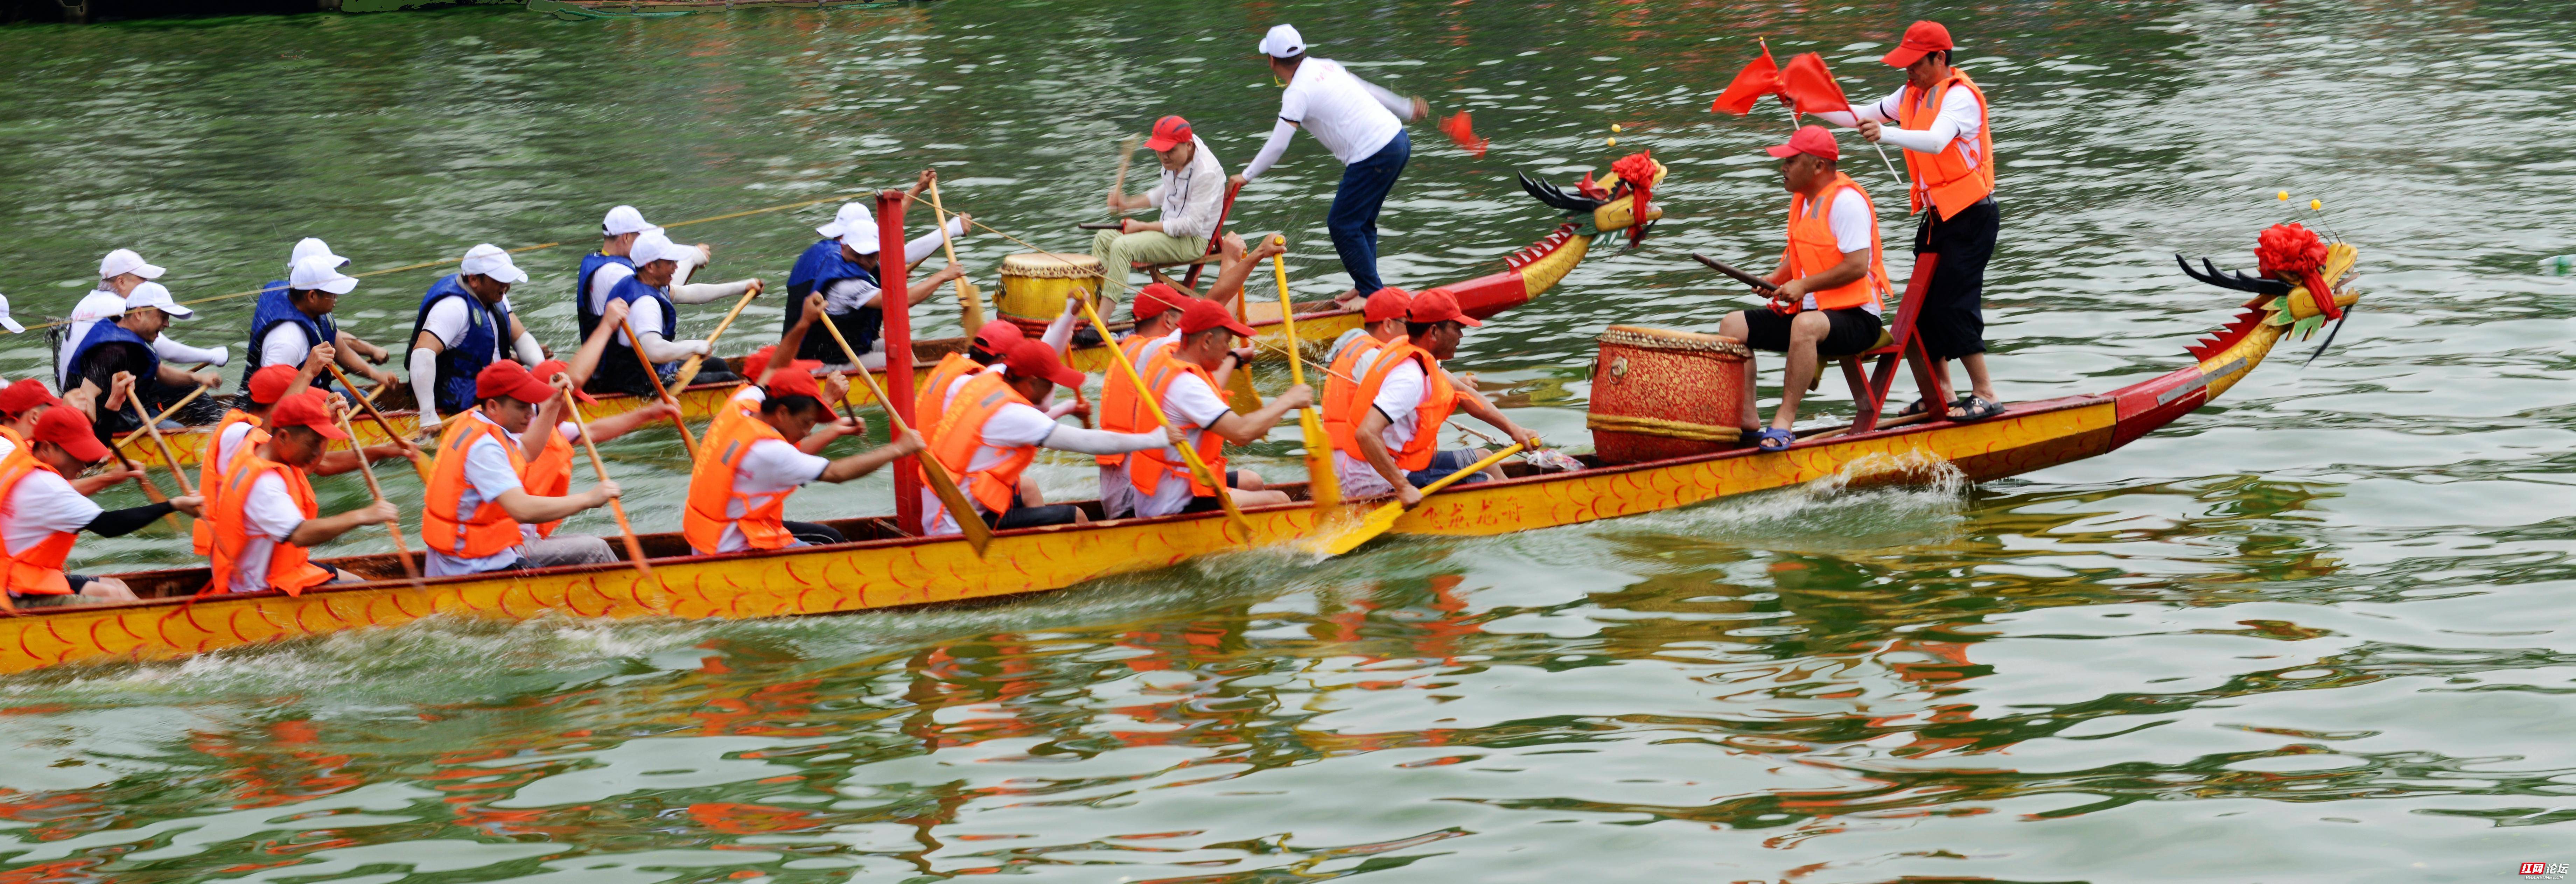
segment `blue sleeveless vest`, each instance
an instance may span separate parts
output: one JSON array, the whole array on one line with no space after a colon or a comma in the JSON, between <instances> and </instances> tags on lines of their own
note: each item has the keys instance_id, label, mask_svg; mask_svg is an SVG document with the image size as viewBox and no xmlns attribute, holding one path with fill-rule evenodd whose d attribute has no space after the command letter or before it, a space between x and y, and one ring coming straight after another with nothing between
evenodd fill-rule
<instances>
[{"instance_id":1,"label":"blue sleeveless vest","mask_svg":"<svg viewBox=\"0 0 2576 884\"><path fill-rule=\"evenodd\" d=\"M138 391L148 389L156 382L158 368L161 361L151 342L110 320L101 320L92 326L87 335L74 348L67 362L70 369L65 388L66 392L78 386L86 356L95 348L114 345L131 345L145 357L145 367L136 377Z\"/></svg>"},{"instance_id":2,"label":"blue sleeveless vest","mask_svg":"<svg viewBox=\"0 0 2576 884\"><path fill-rule=\"evenodd\" d=\"M651 381L646 378L638 350L629 342L621 342L612 334L607 343L599 364L586 388L594 392L624 392L648 397L654 394ZM664 337L671 340L677 317L675 305L663 289L646 285L634 277L627 277L608 293L610 300L632 303L641 300L650 300L658 304L664 318ZM656 366L657 372L675 363L663 363Z\"/></svg>"},{"instance_id":3,"label":"blue sleeveless vest","mask_svg":"<svg viewBox=\"0 0 2576 884\"><path fill-rule=\"evenodd\" d=\"M872 284L879 282L876 274L843 256L839 239L824 239L811 246L800 255L789 276L790 303L782 318L781 334L802 319L804 298L814 291L836 281L847 279L862 279ZM846 314L827 314L826 319L835 323L856 350L863 354L873 347L882 330L884 295L875 305ZM826 333L806 335L795 358L837 363L846 360L837 343Z\"/></svg>"},{"instance_id":4,"label":"blue sleeveless vest","mask_svg":"<svg viewBox=\"0 0 2576 884\"><path fill-rule=\"evenodd\" d=\"M451 274L438 280L429 288L419 304L411 339L415 344L424 328L427 315L437 303L448 298L464 298L469 322L461 339L448 345L437 354L433 389L439 412L450 416L461 412L478 402L475 393L478 374L486 367L502 358L503 339L512 317L506 301L488 306L461 284L460 274Z\"/></svg>"},{"instance_id":5,"label":"blue sleeveless vest","mask_svg":"<svg viewBox=\"0 0 2576 884\"><path fill-rule=\"evenodd\" d=\"M574 295L577 309L577 322L581 339L586 341L599 322L599 315L592 310L587 294L587 289L595 272L602 267L612 263L633 269L634 265L629 258L622 256L608 256L595 252L582 258L576 279Z\"/></svg>"},{"instance_id":6,"label":"blue sleeveless vest","mask_svg":"<svg viewBox=\"0 0 2576 884\"><path fill-rule=\"evenodd\" d=\"M289 284L284 280L270 282L260 294L250 326L248 352L241 389L247 393L249 376L262 368L262 346L265 336L279 324L292 323L302 328L311 344L328 343L337 344L337 325L328 314L318 318L307 316L292 305Z\"/></svg>"}]
</instances>

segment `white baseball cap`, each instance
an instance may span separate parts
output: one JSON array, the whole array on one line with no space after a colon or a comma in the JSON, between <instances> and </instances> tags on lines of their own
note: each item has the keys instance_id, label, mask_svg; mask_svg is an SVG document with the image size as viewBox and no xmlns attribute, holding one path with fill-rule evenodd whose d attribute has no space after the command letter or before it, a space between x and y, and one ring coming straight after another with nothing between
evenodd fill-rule
<instances>
[{"instance_id":1,"label":"white baseball cap","mask_svg":"<svg viewBox=\"0 0 2576 884\"><path fill-rule=\"evenodd\" d=\"M659 260L676 260L694 248L680 246L672 242L660 228L654 228L641 231L629 249L627 257L638 267Z\"/></svg>"},{"instance_id":2,"label":"white baseball cap","mask_svg":"<svg viewBox=\"0 0 2576 884\"><path fill-rule=\"evenodd\" d=\"M621 205L615 207L608 212L603 221L603 237L611 237L631 233L639 233L658 228L646 221L637 209L630 205Z\"/></svg>"},{"instance_id":3,"label":"white baseball cap","mask_svg":"<svg viewBox=\"0 0 2576 884\"><path fill-rule=\"evenodd\" d=\"M335 262L334 266L345 266L350 260L334 254L325 242L317 238L307 237L299 241L292 250L289 265L290 269L296 264L307 258L318 255L331 257Z\"/></svg>"},{"instance_id":4,"label":"white baseball cap","mask_svg":"<svg viewBox=\"0 0 2576 884\"><path fill-rule=\"evenodd\" d=\"M475 246L466 253L460 264L460 272L467 275L482 275L502 284L515 284L527 280L527 274L515 265L508 252L495 245L486 243Z\"/></svg>"},{"instance_id":5,"label":"white baseball cap","mask_svg":"<svg viewBox=\"0 0 2576 884\"><path fill-rule=\"evenodd\" d=\"M110 252L101 260L99 276L102 280L125 274L132 273L148 280L157 278L165 273L165 268L147 263L133 250L120 248Z\"/></svg>"},{"instance_id":6,"label":"white baseball cap","mask_svg":"<svg viewBox=\"0 0 2576 884\"><path fill-rule=\"evenodd\" d=\"M358 280L339 271L337 256L325 254L307 257L295 263L290 273L289 288L295 290L307 290L320 289L336 295L346 294L356 287ZM134 303L129 297L128 306L132 307Z\"/></svg>"},{"instance_id":7,"label":"white baseball cap","mask_svg":"<svg viewBox=\"0 0 2576 884\"><path fill-rule=\"evenodd\" d=\"M124 308L128 312L145 307L157 308L174 319L185 319L193 315L194 311L177 303L165 286L154 282L146 282L139 285L125 297Z\"/></svg>"},{"instance_id":8,"label":"white baseball cap","mask_svg":"<svg viewBox=\"0 0 2576 884\"><path fill-rule=\"evenodd\" d=\"M0 328L4 328L11 333L22 333L25 329L21 324L10 317L10 309L8 301L5 295L0 295Z\"/></svg>"},{"instance_id":9,"label":"white baseball cap","mask_svg":"<svg viewBox=\"0 0 2576 884\"><path fill-rule=\"evenodd\" d=\"M819 235L829 238L838 238L848 243L850 233L861 233L861 238L873 241L875 237L867 235L875 230L877 225L867 205L861 202L849 202L840 207L832 221L815 229Z\"/></svg>"},{"instance_id":10,"label":"white baseball cap","mask_svg":"<svg viewBox=\"0 0 2576 884\"><path fill-rule=\"evenodd\" d=\"M1269 29L1260 43L1260 51L1273 58L1284 59L1298 57L1306 51L1306 44L1301 35L1292 25L1280 24Z\"/></svg>"}]
</instances>

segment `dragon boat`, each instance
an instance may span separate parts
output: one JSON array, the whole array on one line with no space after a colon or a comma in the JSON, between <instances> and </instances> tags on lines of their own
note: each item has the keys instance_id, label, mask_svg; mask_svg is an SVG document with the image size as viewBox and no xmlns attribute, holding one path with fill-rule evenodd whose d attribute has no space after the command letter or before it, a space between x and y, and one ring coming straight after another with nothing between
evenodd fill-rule
<instances>
[{"instance_id":1,"label":"dragon boat","mask_svg":"<svg viewBox=\"0 0 2576 884\"><path fill-rule=\"evenodd\" d=\"M1641 242L1661 210L1650 206L1645 219L1639 219L1624 187L1614 191L1594 183L1588 174L1574 195L1524 177L1521 184L1536 198L1568 213L1549 234L1507 256L1501 271L1446 285L1467 313L1481 320L1526 303L1554 287L1587 256L1594 241L1605 235L1624 232L1631 246ZM1301 340L1319 347L1362 325L1361 314L1328 300L1297 304L1295 322ZM709 422L738 384L732 381L697 384L673 392L685 420ZM1273 353L1284 352L1286 337L1278 303L1247 298L1244 318L1258 333L1255 345ZM408 437L418 437L418 419L407 385L397 385L377 398L389 426ZM913 366L916 382L926 377L939 360L968 346L968 337L915 341ZM138 430L117 439L123 457L148 470L166 466L170 461L147 435ZM212 426L198 426L165 433L180 467L195 467ZM621 394L600 394L596 403L584 406L585 415L594 418L624 413L650 404L650 398ZM1107 346L1074 348L1067 364L1090 375L1104 375L1115 367ZM333 446L386 444L391 438L372 421L355 422L353 440ZM853 383L846 400L854 407L875 401L866 384ZM885 371L877 371L877 380L883 385Z\"/></svg>"},{"instance_id":2,"label":"dragon boat","mask_svg":"<svg viewBox=\"0 0 2576 884\"><path fill-rule=\"evenodd\" d=\"M171 659L229 648L408 623L435 616L520 621L542 618L763 618L915 606L1058 590L1088 581L1172 566L1194 558L1266 547L1295 549L1385 501L1351 501L1326 509L1302 501L1302 486L1281 485L1300 501L1245 510L1248 533L1217 512L1000 531L980 557L961 539L908 537L887 517L831 521L849 543L697 557L676 533L644 536L650 576L626 562L410 581L392 553L327 560L365 581L316 587L295 596L276 591L197 597L211 577L205 568L122 574L138 601L27 609L0 619L0 673L58 665ZM1664 511L1731 496L1831 479L1853 486L1900 484L1951 476L1987 481L2108 453L2212 401L2248 376L2287 335L2314 332L2321 314L2358 300L2349 289L2321 298L2280 280L2219 274L2213 266L2203 281L2255 293L2240 315L2189 349L2193 363L2105 393L2014 403L2004 416L1968 423L1939 420L1856 430L1853 424L1811 427L1784 453L1745 448L1617 465L1584 455L1582 469L1547 473L1513 462L1503 480L1461 485L1435 495L1394 522L1391 534L1486 536ZM2313 281L2340 280L2353 264L2354 250L2338 244Z\"/></svg>"}]
</instances>

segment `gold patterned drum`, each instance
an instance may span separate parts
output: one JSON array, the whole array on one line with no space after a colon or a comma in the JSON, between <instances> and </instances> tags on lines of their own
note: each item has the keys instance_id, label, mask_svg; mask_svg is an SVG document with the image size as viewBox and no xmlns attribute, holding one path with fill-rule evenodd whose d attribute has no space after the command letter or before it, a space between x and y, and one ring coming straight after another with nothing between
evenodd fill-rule
<instances>
[{"instance_id":1,"label":"gold patterned drum","mask_svg":"<svg viewBox=\"0 0 2576 884\"><path fill-rule=\"evenodd\" d=\"M1596 455L1605 463L1622 464L1711 453L1736 446L1741 435L1739 424L1747 393L1743 366L1752 354L1740 341L1719 335L1629 326L1612 326L1599 337L1586 426L1593 432Z\"/></svg>"},{"instance_id":2,"label":"gold patterned drum","mask_svg":"<svg viewBox=\"0 0 2576 884\"><path fill-rule=\"evenodd\" d=\"M1000 271L1003 292L996 302L998 316L1019 326L1032 337L1041 334L1063 310L1066 297L1076 291L1099 293L1104 277L1102 262L1087 254L1020 253L1005 256Z\"/></svg>"}]
</instances>

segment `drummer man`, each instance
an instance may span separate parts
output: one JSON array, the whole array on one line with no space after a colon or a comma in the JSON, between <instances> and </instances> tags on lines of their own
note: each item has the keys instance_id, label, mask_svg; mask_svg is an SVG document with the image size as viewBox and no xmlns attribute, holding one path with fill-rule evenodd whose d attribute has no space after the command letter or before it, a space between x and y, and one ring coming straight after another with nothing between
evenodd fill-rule
<instances>
[{"instance_id":1,"label":"drummer man","mask_svg":"<svg viewBox=\"0 0 2576 884\"><path fill-rule=\"evenodd\" d=\"M1435 288L1410 297L1404 316L1406 338L1384 342L1367 352L1368 359L1352 356L1357 383L1337 414L1329 397L1325 419L1335 450L1335 467L1345 495L1353 499L1392 493L1408 507L1422 499L1418 487L1433 483L1473 464L1487 453L1479 449L1438 451L1438 434L1452 413L1460 409L1505 433L1511 440L1535 448L1538 436L1514 422L1471 387L1461 387L1438 363L1454 357L1465 328L1482 324L1464 313L1451 293ZM1499 471L1489 467L1487 473L1461 481L1473 482L1502 478ZM1390 292L1373 294L1371 307Z\"/></svg>"},{"instance_id":2,"label":"drummer man","mask_svg":"<svg viewBox=\"0 0 2576 884\"><path fill-rule=\"evenodd\" d=\"M1054 347L1024 339L1012 344L1001 371L975 374L953 395L929 452L953 476L980 520L997 530L1089 522L1082 510L1071 504L1029 504L1021 473L1032 463L1039 448L1095 455L1122 455L1183 442L1179 432L1115 432L1062 425L1038 408L1057 385L1080 386L1085 376L1063 365ZM961 534L956 518L930 488L921 491L926 537Z\"/></svg>"},{"instance_id":3,"label":"drummer man","mask_svg":"<svg viewBox=\"0 0 2576 884\"><path fill-rule=\"evenodd\" d=\"M791 271L789 288L796 301L782 318L782 331L800 321L805 294L820 290L826 297L826 315L860 355L861 363L872 370L883 369L884 357L881 336L883 317L879 286L880 231L867 203L854 201L841 206L832 221L815 229L824 238L807 248ZM959 212L942 228L906 242L904 259L907 267L916 266L940 249L944 237L962 236L972 216ZM952 264L929 275L908 280L907 306L920 304L936 294L943 285L964 275L963 267ZM834 368L846 368L846 356L828 333L806 336L795 358L821 361ZM936 171L924 169L908 193L917 196L936 180Z\"/></svg>"},{"instance_id":4,"label":"drummer man","mask_svg":"<svg viewBox=\"0 0 2576 884\"><path fill-rule=\"evenodd\" d=\"M557 403L570 388L569 377L560 374L561 388L539 380L517 362L504 360L484 366L476 378L477 407L442 436L427 486L421 534L428 549L426 571L431 577L616 561L606 541L596 537L536 538L533 525L557 521L616 499L621 489L611 480L576 494L542 496L526 490L531 466L526 435L544 404ZM551 421L538 432L560 434L560 427Z\"/></svg>"},{"instance_id":5,"label":"drummer man","mask_svg":"<svg viewBox=\"0 0 2576 884\"><path fill-rule=\"evenodd\" d=\"M1831 133L1820 126L1803 126L1786 143L1766 149L1781 161L1784 189L1791 192L1786 247L1780 267L1766 279L1776 287L1771 298L1788 309L1737 310L1722 320L1720 334L1745 342L1752 349L1787 354L1782 397L1769 425L1758 430L1757 443L1763 451L1782 451L1796 441L1792 428L1800 401L1823 359L1858 354L1875 346L1881 334L1882 299L1891 293L1881 255L1876 213L1867 193L1838 169L1839 149ZM1741 425L1750 432L1756 428L1754 359L1744 360L1745 388Z\"/></svg>"},{"instance_id":6,"label":"drummer man","mask_svg":"<svg viewBox=\"0 0 2576 884\"><path fill-rule=\"evenodd\" d=\"M335 567L310 561L308 550L360 527L397 521L400 512L386 500L326 517L321 516L305 470L315 463L329 441L348 439L333 417L334 398L316 389L281 398L267 417L269 439L236 454L228 466L220 503L206 513L214 526L215 544L211 557L213 578L228 591L237 593L276 589L296 594L310 587L346 579Z\"/></svg>"},{"instance_id":7,"label":"drummer man","mask_svg":"<svg viewBox=\"0 0 2576 884\"><path fill-rule=\"evenodd\" d=\"M65 477L79 475L111 454L80 410L68 408L48 408L36 419L25 444L0 457L0 574L11 608L135 600L135 595L121 579L68 574L62 568L80 530L103 537L120 537L175 511L199 515L201 499L188 495L163 502L107 512L91 501Z\"/></svg>"},{"instance_id":8,"label":"drummer man","mask_svg":"<svg viewBox=\"0 0 2576 884\"><path fill-rule=\"evenodd\" d=\"M1216 302L1192 297L1181 306L1176 339L1141 370L1145 383L1173 427L1185 431L1202 459L1228 487L1219 490L1202 485L1179 452L1169 448L1139 452L1129 458L1129 476L1136 493L1136 515L1147 517L1221 509L1216 493L1228 493L1239 508L1288 502L1287 493L1266 489L1261 477L1248 470L1227 471L1223 454L1224 442L1247 445L1266 436L1288 413L1313 403L1313 391L1305 385L1294 385L1254 412L1240 414L1230 408L1221 392L1234 371L1251 357L1251 349L1233 349L1234 336L1252 337L1254 332Z\"/></svg>"},{"instance_id":9,"label":"drummer man","mask_svg":"<svg viewBox=\"0 0 2576 884\"><path fill-rule=\"evenodd\" d=\"M837 437L864 434L864 426L851 419L835 418L828 403L842 401L848 390L847 376L835 372L819 385L811 371L824 367L811 361L788 361L782 353L768 361L765 385L746 385L712 421L700 445L683 516L683 533L697 554L707 554L845 542L844 536L830 526L784 520L785 501L797 488L814 481L840 483L863 477L897 458L922 451L924 443L917 433L905 433L886 446L832 460L816 454Z\"/></svg>"},{"instance_id":10,"label":"drummer man","mask_svg":"<svg viewBox=\"0 0 2576 884\"><path fill-rule=\"evenodd\" d=\"M1098 231L1090 254L1101 263L1111 291L1126 289L1134 263L1175 264L1198 260L1208 251L1209 237L1215 234L1222 213L1226 174L1218 160L1181 116L1166 116L1157 121L1145 146L1156 153L1160 168L1158 185L1138 197L1114 192L1107 197L1112 212L1149 208L1160 209L1160 219L1152 222L1124 219L1119 229Z\"/></svg>"},{"instance_id":11,"label":"drummer man","mask_svg":"<svg viewBox=\"0 0 2576 884\"><path fill-rule=\"evenodd\" d=\"M1429 108L1422 99L1404 97L1358 78L1332 60L1308 57L1302 36L1293 26L1283 24L1272 27L1259 44L1276 79L1286 83L1277 120L1262 149L1243 171L1228 181L1237 187L1265 173L1282 155L1297 128L1304 128L1346 166L1326 222L1332 240L1354 287L1336 300L1345 301L1384 287L1377 273L1377 220L1384 201L1410 158L1410 139L1402 124L1428 116Z\"/></svg>"}]
</instances>

